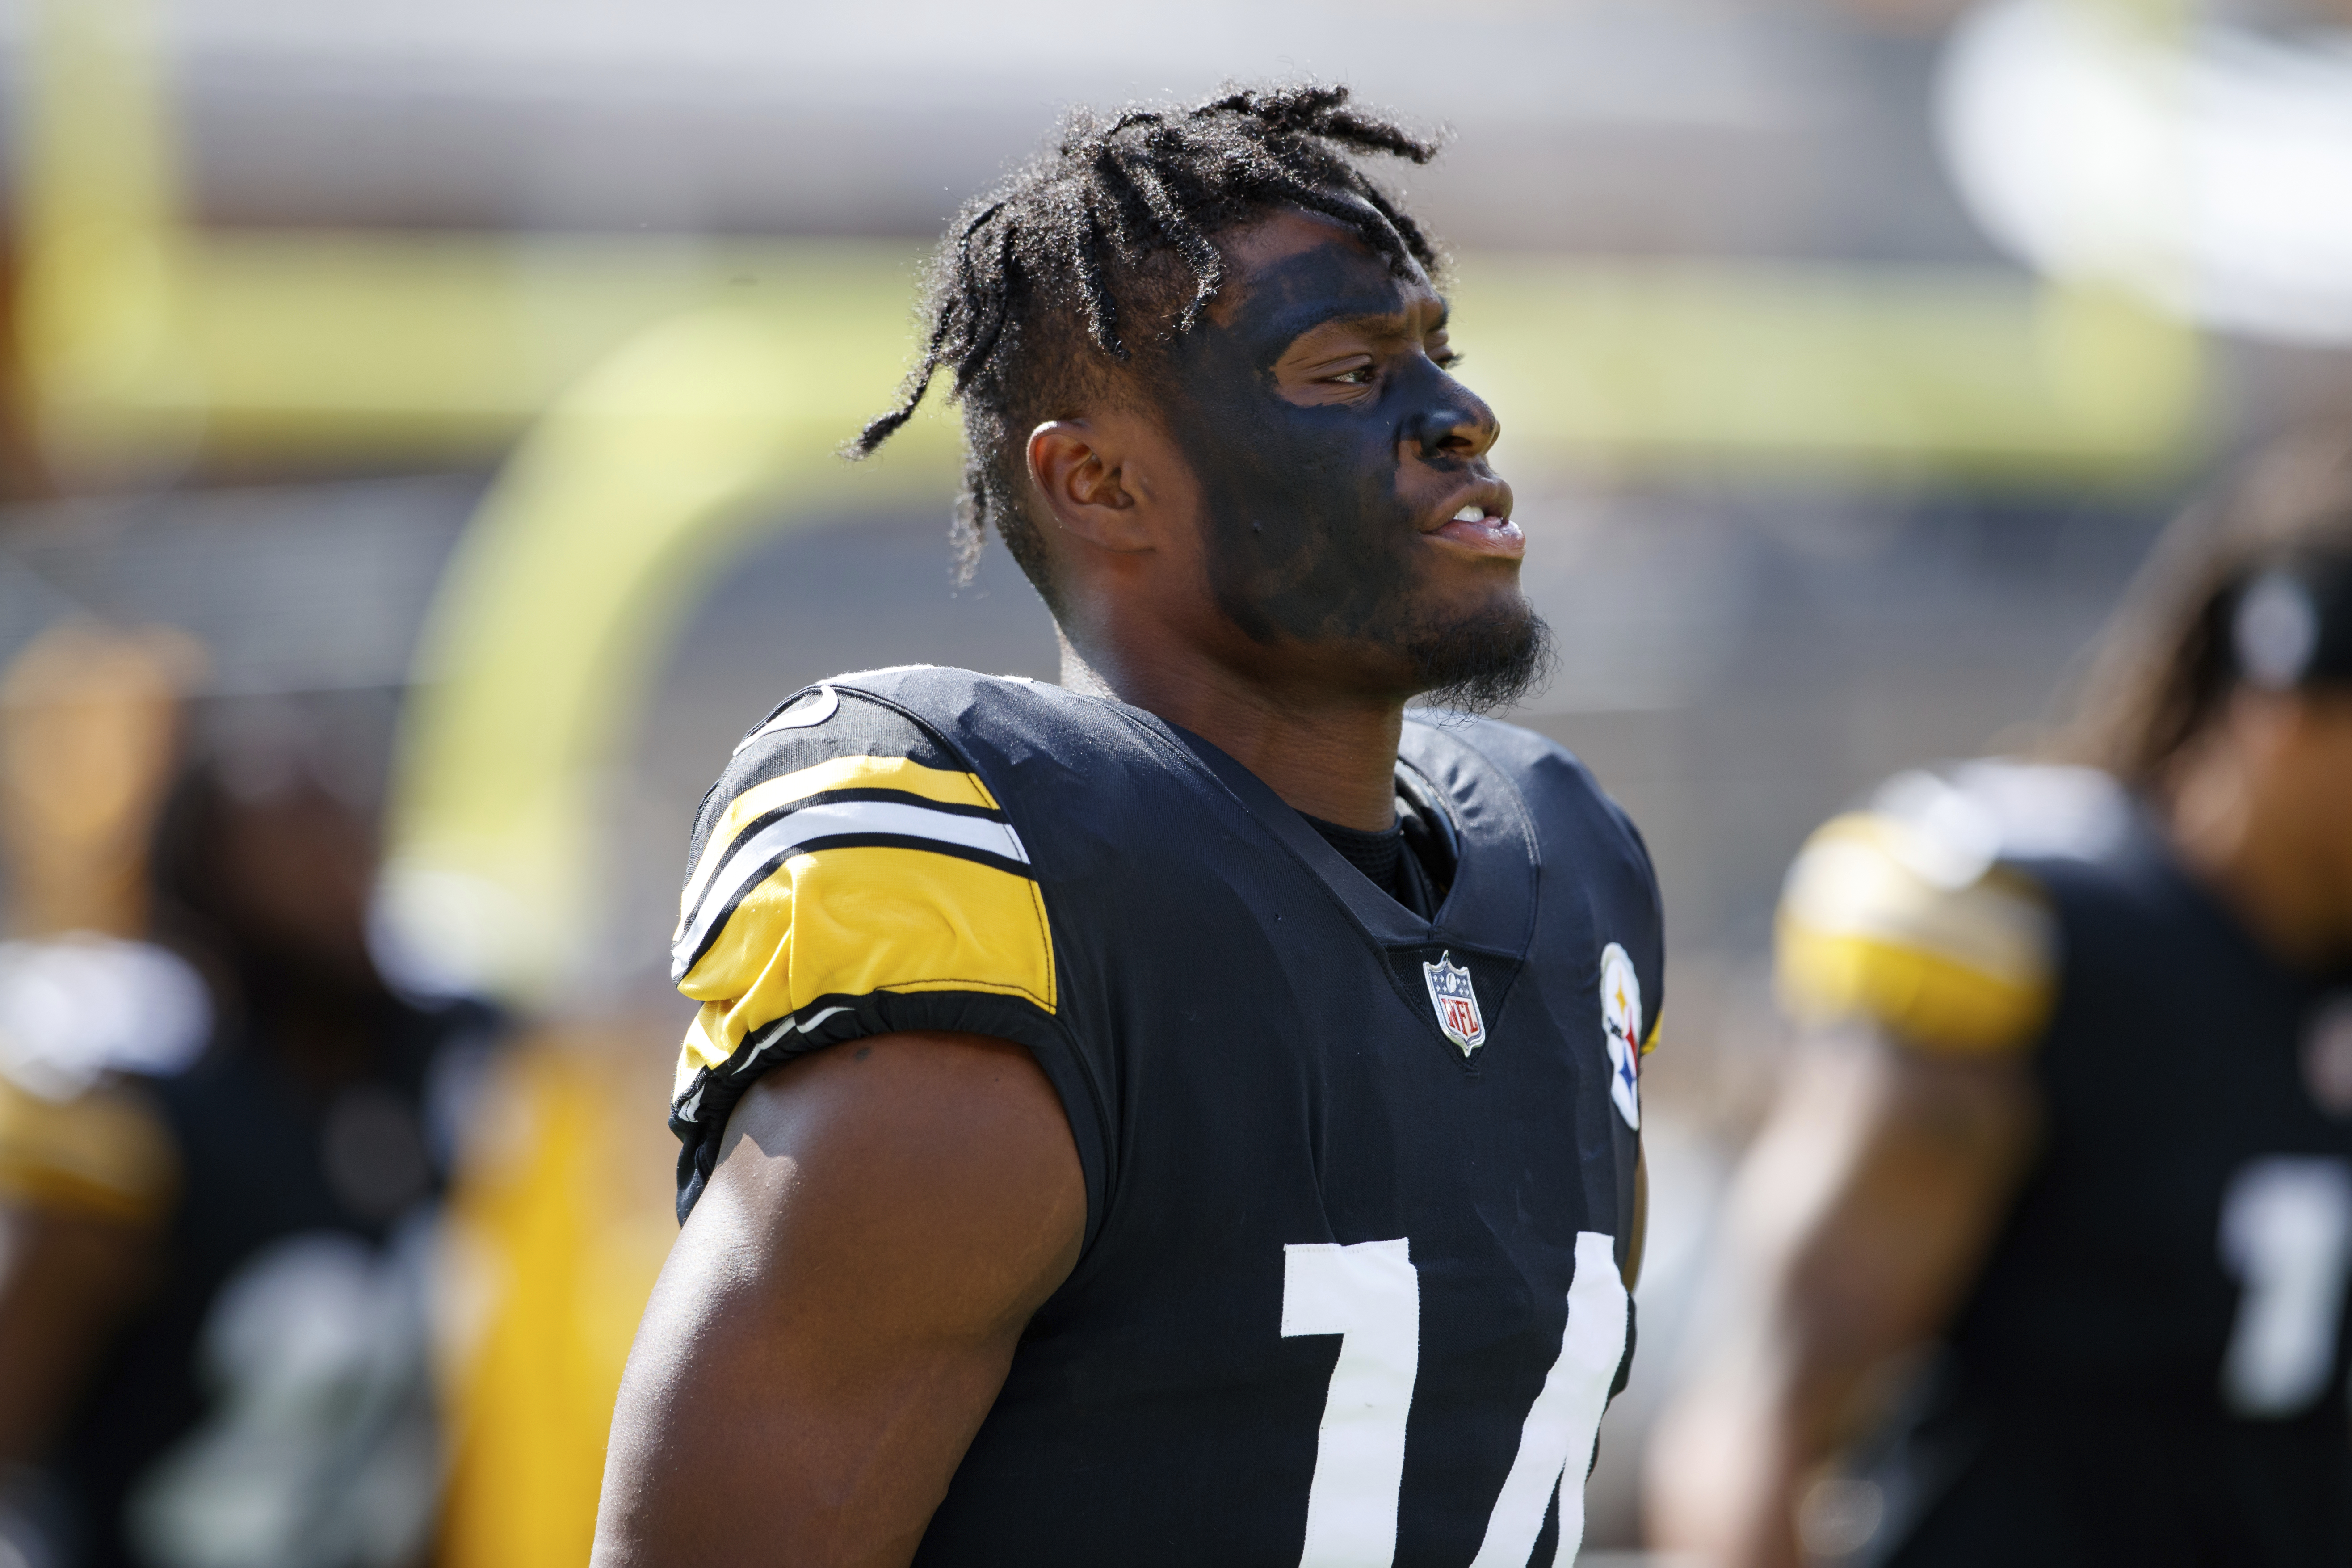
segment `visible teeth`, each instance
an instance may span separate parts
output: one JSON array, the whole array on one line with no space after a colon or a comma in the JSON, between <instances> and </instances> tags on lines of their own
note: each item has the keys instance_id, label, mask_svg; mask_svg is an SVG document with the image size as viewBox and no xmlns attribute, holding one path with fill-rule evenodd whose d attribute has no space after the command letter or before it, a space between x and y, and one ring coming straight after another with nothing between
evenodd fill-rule
<instances>
[{"instance_id":1,"label":"visible teeth","mask_svg":"<svg viewBox=\"0 0 2352 1568\"><path fill-rule=\"evenodd\" d=\"M1469 504L1459 510L1452 521L1482 521L1486 514L1483 507L1476 504Z\"/></svg>"}]
</instances>

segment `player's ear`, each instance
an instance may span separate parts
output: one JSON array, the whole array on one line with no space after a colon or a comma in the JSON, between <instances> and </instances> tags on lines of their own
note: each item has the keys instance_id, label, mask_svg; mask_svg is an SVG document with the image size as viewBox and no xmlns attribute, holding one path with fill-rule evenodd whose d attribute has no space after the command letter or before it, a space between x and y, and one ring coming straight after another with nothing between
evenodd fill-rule
<instances>
[{"instance_id":1,"label":"player's ear","mask_svg":"<svg viewBox=\"0 0 2352 1568\"><path fill-rule=\"evenodd\" d=\"M1062 529L1102 549L1118 552L1141 552L1154 547L1150 487L1134 469L1135 456L1112 421L1085 417L1041 423L1030 435L1025 451L1030 479Z\"/></svg>"}]
</instances>

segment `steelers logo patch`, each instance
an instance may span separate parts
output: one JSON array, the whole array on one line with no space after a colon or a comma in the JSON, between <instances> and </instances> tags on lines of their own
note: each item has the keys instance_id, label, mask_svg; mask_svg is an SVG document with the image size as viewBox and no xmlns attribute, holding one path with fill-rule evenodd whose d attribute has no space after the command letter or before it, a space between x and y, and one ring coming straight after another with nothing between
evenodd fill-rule
<instances>
[{"instance_id":1,"label":"steelers logo patch","mask_svg":"<svg viewBox=\"0 0 2352 1568\"><path fill-rule=\"evenodd\" d=\"M1642 1003L1638 980L1631 959L1619 943L1610 942L1602 952L1600 976L1600 996L1604 1036L1611 1068L1610 1097L1629 1127L1639 1129L1638 1063L1642 1036Z\"/></svg>"}]
</instances>

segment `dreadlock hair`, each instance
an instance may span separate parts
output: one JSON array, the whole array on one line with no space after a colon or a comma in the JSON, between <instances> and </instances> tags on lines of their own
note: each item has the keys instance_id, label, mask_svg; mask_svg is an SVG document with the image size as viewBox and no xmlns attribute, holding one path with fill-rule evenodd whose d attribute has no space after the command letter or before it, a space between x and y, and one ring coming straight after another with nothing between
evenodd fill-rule
<instances>
[{"instance_id":1,"label":"dreadlock hair","mask_svg":"<svg viewBox=\"0 0 2352 1568\"><path fill-rule=\"evenodd\" d=\"M2284 559L2314 553L2352 561L2352 423L2336 423L2289 435L2257 454L2229 483L2183 513L2161 536L2097 645L2080 686L2073 717L2059 739L2062 754L2105 768L2138 792L2162 789L2174 762L2216 715L2240 681L2230 626L2240 590L2261 570Z\"/></svg>"},{"instance_id":2,"label":"dreadlock hair","mask_svg":"<svg viewBox=\"0 0 2352 1568\"><path fill-rule=\"evenodd\" d=\"M1027 509L1024 434L1041 421L1075 413L1086 401L1121 395L1109 369L1192 330L1225 278L1215 235L1279 206L1297 207L1340 223L1402 274L1413 261L1435 272L1441 257L1421 229L1349 162L1349 154L1382 153L1425 164L1438 145L1349 107L1349 89L1307 83L1263 90L1229 89L1188 108L1129 107L1108 118L1082 107L1068 114L1055 145L959 213L928 271L921 301L925 343L893 409L868 422L845 455L868 456L911 416L937 375L949 372L967 437L964 484L953 521L959 582L968 580L992 523L1029 580L1059 613L1042 536Z\"/></svg>"}]
</instances>

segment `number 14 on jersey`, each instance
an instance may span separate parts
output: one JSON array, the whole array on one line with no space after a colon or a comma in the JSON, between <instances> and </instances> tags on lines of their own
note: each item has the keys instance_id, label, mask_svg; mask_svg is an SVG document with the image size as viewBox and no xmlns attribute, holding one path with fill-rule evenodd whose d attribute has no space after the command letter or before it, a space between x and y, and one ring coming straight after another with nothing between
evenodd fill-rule
<instances>
[{"instance_id":1,"label":"number 14 on jersey","mask_svg":"<svg viewBox=\"0 0 2352 1568\"><path fill-rule=\"evenodd\" d=\"M1420 1344L1419 1282L1407 1238L1354 1244L1301 1244L1286 1247L1282 1335L1341 1335L1319 1432L1300 1568L1388 1568L1393 1560L1407 1429ZM1568 1479L1569 1466L1588 1464L1626 1340L1631 1312L1608 1235L1580 1232L1560 1351L1523 1421L1517 1454L1492 1510L1473 1568L1521 1568L1529 1559L1555 1491L1560 1503L1557 1568L1572 1563L1583 1536L1583 1470Z\"/></svg>"}]
</instances>

